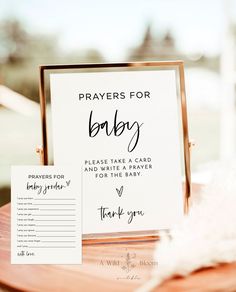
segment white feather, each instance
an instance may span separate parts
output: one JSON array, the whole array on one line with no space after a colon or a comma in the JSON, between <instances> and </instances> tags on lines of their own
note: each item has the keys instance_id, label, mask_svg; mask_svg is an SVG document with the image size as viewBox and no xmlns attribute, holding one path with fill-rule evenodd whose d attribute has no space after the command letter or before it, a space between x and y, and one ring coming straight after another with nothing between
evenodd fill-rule
<instances>
[{"instance_id":1,"label":"white feather","mask_svg":"<svg viewBox=\"0 0 236 292\"><path fill-rule=\"evenodd\" d=\"M236 261L236 165L229 167L221 167L211 183L202 189L200 199L194 198L189 215L184 218L182 222L171 231L172 239L163 238L157 243L154 260L158 262L158 267L154 270L152 278L149 282L138 290L139 292L144 291L149 291L154 287L171 277L176 275L185 276L200 268L207 267L213 267L221 263L228 263Z\"/></svg>"}]
</instances>

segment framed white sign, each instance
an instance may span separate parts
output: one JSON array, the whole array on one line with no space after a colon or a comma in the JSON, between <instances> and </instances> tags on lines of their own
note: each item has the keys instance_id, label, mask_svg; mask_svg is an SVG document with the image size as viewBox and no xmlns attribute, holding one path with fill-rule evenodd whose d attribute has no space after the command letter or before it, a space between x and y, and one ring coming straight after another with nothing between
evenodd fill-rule
<instances>
[{"instance_id":1,"label":"framed white sign","mask_svg":"<svg viewBox=\"0 0 236 292\"><path fill-rule=\"evenodd\" d=\"M83 211L83 229L84 239L93 239L117 237L135 237L156 236L158 230L167 230L180 220L187 208L187 200L190 195L190 177L189 146L186 104L184 84L184 72L183 61L170 62L73 65L48 65L40 67L41 77L40 87L43 137L43 163L48 165L48 155L46 115L45 70L49 73L49 81L51 104L53 159L55 165L76 165L81 170L78 174L78 178L82 183ZM186 179L184 186L182 178Z\"/></svg>"}]
</instances>

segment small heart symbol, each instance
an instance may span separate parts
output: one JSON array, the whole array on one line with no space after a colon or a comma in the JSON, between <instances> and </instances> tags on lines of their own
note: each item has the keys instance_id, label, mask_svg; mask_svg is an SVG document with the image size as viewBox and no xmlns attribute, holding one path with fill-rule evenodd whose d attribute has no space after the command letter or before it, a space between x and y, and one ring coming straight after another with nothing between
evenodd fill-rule
<instances>
[{"instance_id":1,"label":"small heart symbol","mask_svg":"<svg viewBox=\"0 0 236 292\"><path fill-rule=\"evenodd\" d=\"M116 191L119 197L121 197L123 193L123 188L125 187L121 186L120 189L116 188Z\"/></svg>"}]
</instances>

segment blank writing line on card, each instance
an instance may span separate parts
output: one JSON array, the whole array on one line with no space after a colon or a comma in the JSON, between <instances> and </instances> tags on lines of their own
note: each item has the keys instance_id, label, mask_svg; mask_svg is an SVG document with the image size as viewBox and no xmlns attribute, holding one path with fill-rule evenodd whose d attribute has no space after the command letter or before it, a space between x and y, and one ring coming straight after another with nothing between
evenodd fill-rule
<instances>
[{"instance_id":1,"label":"blank writing line on card","mask_svg":"<svg viewBox=\"0 0 236 292\"><path fill-rule=\"evenodd\" d=\"M37 227L74 227L77 225L34 225Z\"/></svg>"},{"instance_id":2,"label":"blank writing line on card","mask_svg":"<svg viewBox=\"0 0 236 292\"><path fill-rule=\"evenodd\" d=\"M40 238L43 237L61 237L68 238L77 237L74 235L65 235L67 236L63 235L40 235L42 236L37 235L35 236Z\"/></svg>"},{"instance_id":3,"label":"blank writing line on card","mask_svg":"<svg viewBox=\"0 0 236 292\"><path fill-rule=\"evenodd\" d=\"M75 221L77 220L72 220L74 219L70 220L66 219L62 220L58 219L52 219L48 220L40 219L34 219L34 221L64 221L62 222L67 221L68 223L68 221L72 222L70 221Z\"/></svg>"},{"instance_id":4,"label":"blank writing line on card","mask_svg":"<svg viewBox=\"0 0 236 292\"><path fill-rule=\"evenodd\" d=\"M35 232L75 232L75 230L35 230Z\"/></svg>"},{"instance_id":5,"label":"blank writing line on card","mask_svg":"<svg viewBox=\"0 0 236 292\"><path fill-rule=\"evenodd\" d=\"M40 241L43 242L52 243L50 242L54 243L59 243L72 242L77 242L75 241Z\"/></svg>"},{"instance_id":6,"label":"blank writing line on card","mask_svg":"<svg viewBox=\"0 0 236 292\"><path fill-rule=\"evenodd\" d=\"M76 216L73 214L32 214L32 216Z\"/></svg>"},{"instance_id":7,"label":"blank writing line on card","mask_svg":"<svg viewBox=\"0 0 236 292\"><path fill-rule=\"evenodd\" d=\"M73 198L39 198L37 199L33 199L36 200L77 200Z\"/></svg>"},{"instance_id":8,"label":"blank writing line on card","mask_svg":"<svg viewBox=\"0 0 236 292\"><path fill-rule=\"evenodd\" d=\"M74 211L77 209L40 209L40 211Z\"/></svg>"},{"instance_id":9,"label":"blank writing line on card","mask_svg":"<svg viewBox=\"0 0 236 292\"><path fill-rule=\"evenodd\" d=\"M31 204L34 205L44 205L55 206L62 205L60 206L71 205L77 205L75 204L63 204L65 203L59 204L50 204L46 203L48 204L43 204L39 203L41 204L37 203L35 204Z\"/></svg>"},{"instance_id":10,"label":"blank writing line on card","mask_svg":"<svg viewBox=\"0 0 236 292\"><path fill-rule=\"evenodd\" d=\"M76 246L30 246L27 248L76 248Z\"/></svg>"}]
</instances>

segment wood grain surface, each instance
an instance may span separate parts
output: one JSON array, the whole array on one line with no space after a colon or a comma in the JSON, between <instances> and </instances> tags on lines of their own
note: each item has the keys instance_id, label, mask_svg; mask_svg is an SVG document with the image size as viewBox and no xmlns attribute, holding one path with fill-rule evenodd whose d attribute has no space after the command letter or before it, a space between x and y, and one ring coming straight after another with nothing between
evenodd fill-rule
<instances>
[{"instance_id":1,"label":"wood grain surface","mask_svg":"<svg viewBox=\"0 0 236 292\"><path fill-rule=\"evenodd\" d=\"M145 283L150 279L153 267L156 263L153 260L153 254L156 243L152 241L131 243L113 244L87 245L83 246L83 265L10 265L10 203L0 209L0 288L2 284L2 291L11 291L15 290L26 291L33 291L52 292L61 291L65 292L76 291L101 291L105 292L110 291L134 291ZM232 291L236 291L236 263L221 265L216 268L200 270L185 278L178 278L170 279L154 290L162 292L171 291L179 292ZM126 262L128 253L130 258L130 263Z\"/></svg>"}]
</instances>

